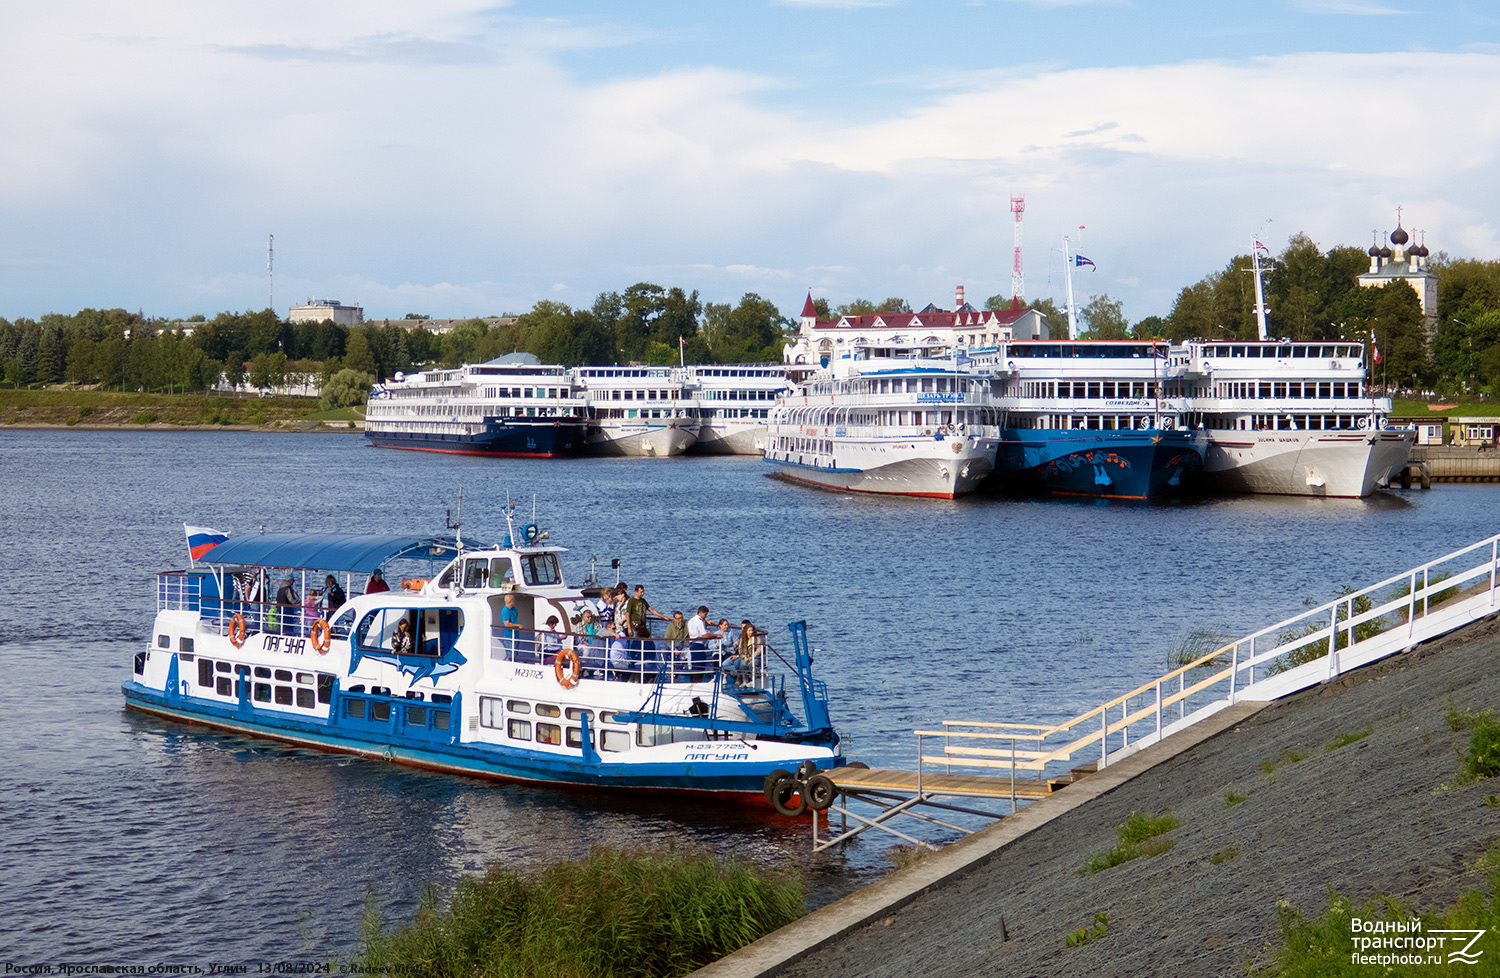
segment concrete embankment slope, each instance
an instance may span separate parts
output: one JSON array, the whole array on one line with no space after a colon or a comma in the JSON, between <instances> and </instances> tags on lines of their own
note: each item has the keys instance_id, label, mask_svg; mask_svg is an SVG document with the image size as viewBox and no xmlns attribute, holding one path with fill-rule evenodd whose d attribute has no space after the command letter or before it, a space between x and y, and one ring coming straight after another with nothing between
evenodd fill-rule
<instances>
[{"instance_id":1,"label":"concrete embankment slope","mask_svg":"<svg viewBox=\"0 0 1500 978\"><path fill-rule=\"evenodd\" d=\"M1500 833L1500 809L1486 804L1500 789L1496 780L1455 787L1469 734L1450 729L1446 710L1500 708L1500 623L1490 619L1259 710L1239 708L1082 781L1020 814L816 913L697 973L705 978L774 974L794 978L848 976L1131 975L1216 976L1243 972L1247 959L1264 960L1268 946L1280 942L1274 904L1283 899L1320 914L1330 885L1357 904L1380 893L1428 910L1447 906L1465 889L1489 889L1475 863ZM1089 857L1115 845L1117 828L1134 810L1155 815L1167 809L1180 820L1170 851L1086 876L1079 874ZM1064 945L1069 932L1093 925L1095 912L1108 914L1108 933L1077 948ZM1368 736L1331 750L1334 739L1367 730ZM1228 792L1246 799L1226 807Z\"/></svg>"}]
</instances>

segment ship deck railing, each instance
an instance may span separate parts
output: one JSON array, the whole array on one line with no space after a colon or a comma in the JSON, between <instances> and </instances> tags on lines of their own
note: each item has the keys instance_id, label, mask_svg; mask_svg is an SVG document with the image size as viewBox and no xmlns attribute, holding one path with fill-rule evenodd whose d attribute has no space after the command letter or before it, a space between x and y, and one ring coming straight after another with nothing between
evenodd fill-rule
<instances>
[{"instance_id":1,"label":"ship deck railing","mask_svg":"<svg viewBox=\"0 0 1500 978\"><path fill-rule=\"evenodd\" d=\"M233 597L206 596L202 594L203 571L163 572L158 575L158 612L175 610L195 612L208 627L222 635L228 635L235 616L243 617L248 634L262 633L298 637L309 637L315 623L321 619L327 621L334 617L325 608L301 605L282 605L273 601L249 600ZM331 638L348 638L348 625L339 624L331 628Z\"/></svg>"},{"instance_id":2,"label":"ship deck railing","mask_svg":"<svg viewBox=\"0 0 1500 978\"><path fill-rule=\"evenodd\" d=\"M670 640L661 637L624 639L624 649L612 649L613 637L580 632L491 627L487 652L491 660L556 667L558 655L566 649L578 657L580 678L655 684L659 678L670 684L711 682L720 670L740 688L765 688L770 685L776 653L762 638L758 653L748 661L738 658L733 642Z\"/></svg>"}]
</instances>

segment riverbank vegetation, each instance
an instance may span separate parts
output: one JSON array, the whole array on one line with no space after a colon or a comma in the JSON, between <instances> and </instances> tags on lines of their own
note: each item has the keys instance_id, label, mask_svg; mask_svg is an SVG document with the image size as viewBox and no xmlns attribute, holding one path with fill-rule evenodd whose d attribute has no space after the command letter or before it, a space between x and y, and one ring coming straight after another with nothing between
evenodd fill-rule
<instances>
[{"instance_id":1,"label":"riverbank vegetation","mask_svg":"<svg viewBox=\"0 0 1500 978\"><path fill-rule=\"evenodd\" d=\"M676 849L616 851L597 847L584 859L525 870L495 866L482 878L464 878L455 886L445 906L436 891L428 891L414 920L388 931L373 910L367 911L361 956L350 971L460 978L524 978L613 978L627 976L673 976L687 974L800 917L805 911L805 887L798 876L770 872L742 861L722 862L703 852Z\"/></svg>"},{"instance_id":2,"label":"riverbank vegetation","mask_svg":"<svg viewBox=\"0 0 1500 978\"><path fill-rule=\"evenodd\" d=\"M363 419L361 407L321 410L316 398L280 396L269 397L192 394L167 395L74 388L57 390L0 390L0 426L106 426L137 427L167 425L182 427L213 426L250 426L282 428L323 426L343 430Z\"/></svg>"}]
</instances>

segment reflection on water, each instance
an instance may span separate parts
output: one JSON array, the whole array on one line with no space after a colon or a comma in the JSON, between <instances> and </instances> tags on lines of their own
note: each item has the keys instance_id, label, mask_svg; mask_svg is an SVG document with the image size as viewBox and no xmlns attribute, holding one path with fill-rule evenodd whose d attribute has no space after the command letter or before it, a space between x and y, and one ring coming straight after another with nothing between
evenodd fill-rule
<instances>
[{"instance_id":1,"label":"reflection on water","mask_svg":"<svg viewBox=\"0 0 1500 978\"><path fill-rule=\"evenodd\" d=\"M1041 720L1065 718L1169 669L1168 654L1200 630L1243 634L1327 599L1338 585L1369 583L1490 534L1500 486L1454 486L1356 501L1249 496L1130 505L974 497L948 503L815 492L767 478L758 459L490 461L371 450L351 437L0 431L0 663L0 756L0 948L17 963L57 960L279 960L311 950L351 950L368 893L396 920L409 914L426 883L445 883L497 861L511 865L579 856L592 845L690 844L805 869L821 902L885 871L888 840L865 838L843 852L812 856L805 824L680 801L538 790L423 772L212 732L123 711L118 687L154 615L153 573L185 564L184 522L247 533L266 530L434 532L463 489L465 536L496 540L507 492L529 520L533 492L541 522L570 553L564 571L581 578L591 555L621 558L626 579L646 583L654 605L768 623L775 638L789 619L804 617L849 755L877 766L914 766L914 730L944 719Z\"/></svg>"}]
</instances>

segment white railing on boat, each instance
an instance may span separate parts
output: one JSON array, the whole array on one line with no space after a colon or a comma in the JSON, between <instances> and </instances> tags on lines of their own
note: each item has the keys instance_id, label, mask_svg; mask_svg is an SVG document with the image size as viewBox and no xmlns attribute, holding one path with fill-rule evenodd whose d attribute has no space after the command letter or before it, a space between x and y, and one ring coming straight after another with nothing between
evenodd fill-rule
<instances>
[{"instance_id":1,"label":"white railing on boat","mask_svg":"<svg viewBox=\"0 0 1500 978\"><path fill-rule=\"evenodd\" d=\"M1240 638L1065 722L1049 724L946 720L939 730L918 730L918 779L933 765L988 768L1013 780L1023 771L1034 777L1057 777L1085 762L1101 769L1239 701L1266 701L1280 698L1427 641L1499 611L1500 535L1496 535Z\"/></svg>"},{"instance_id":2,"label":"white railing on boat","mask_svg":"<svg viewBox=\"0 0 1500 978\"><path fill-rule=\"evenodd\" d=\"M560 652L570 649L578 658L581 678L653 683L660 677L668 683L713 681L714 674L721 669L741 686L764 687L769 679L771 657L780 657L765 641L766 632L756 631L757 643L753 655L738 655L734 641L696 641L668 640L660 637L616 639L612 636L542 630L509 629L493 626L490 631L489 658L496 660L553 667Z\"/></svg>"}]
</instances>

